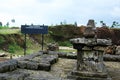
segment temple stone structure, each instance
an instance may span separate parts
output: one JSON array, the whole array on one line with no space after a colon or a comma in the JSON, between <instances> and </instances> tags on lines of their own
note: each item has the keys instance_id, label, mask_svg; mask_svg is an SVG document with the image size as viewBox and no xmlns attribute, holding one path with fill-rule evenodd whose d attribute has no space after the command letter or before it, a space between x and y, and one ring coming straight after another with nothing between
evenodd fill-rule
<instances>
[{"instance_id":1,"label":"temple stone structure","mask_svg":"<svg viewBox=\"0 0 120 80\"><path fill-rule=\"evenodd\" d=\"M76 49L77 49L77 64L75 68L68 76L68 78L78 80L111 80L108 75L107 72L107 71L103 63L103 52L105 47L111 45L111 40L105 39L98 39L96 34L97 32L96 28L95 27L94 20L89 20L86 28L84 32L84 37L82 38L78 38L70 39L70 41L73 45L73 48Z\"/></svg>"}]
</instances>

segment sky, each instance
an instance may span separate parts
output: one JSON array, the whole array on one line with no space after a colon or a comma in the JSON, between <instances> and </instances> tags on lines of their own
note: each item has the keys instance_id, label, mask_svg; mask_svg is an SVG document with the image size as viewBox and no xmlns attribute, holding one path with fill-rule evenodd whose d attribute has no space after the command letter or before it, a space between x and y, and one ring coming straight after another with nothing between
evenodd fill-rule
<instances>
[{"instance_id":1,"label":"sky","mask_svg":"<svg viewBox=\"0 0 120 80\"><path fill-rule=\"evenodd\" d=\"M120 0L0 0L0 22L2 22L5 26L8 21L10 25L11 26L16 26L20 27L22 25L26 24L31 25L29 24L42 25L42 24L49 25L56 25L61 23L59 22L65 22L68 24L74 24L76 21L78 25L86 25L89 19L94 19L98 26L100 25L100 21L106 22L105 23L109 26L111 26L113 21L116 21L120 23ZM10 20L15 19L15 23L10 22L12 21Z\"/></svg>"}]
</instances>

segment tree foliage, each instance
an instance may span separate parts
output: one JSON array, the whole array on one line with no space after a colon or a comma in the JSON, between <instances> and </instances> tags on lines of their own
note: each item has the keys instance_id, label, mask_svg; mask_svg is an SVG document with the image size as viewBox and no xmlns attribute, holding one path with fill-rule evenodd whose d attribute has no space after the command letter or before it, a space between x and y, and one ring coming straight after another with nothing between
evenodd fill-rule
<instances>
[{"instance_id":1,"label":"tree foliage","mask_svg":"<svg viewBox=\"0 0 120 80\"><path fill-rule=\"evenodd\" d=\"M2 22L0 22L0 26L2 26Z\"/></svg>"}]
</instances>

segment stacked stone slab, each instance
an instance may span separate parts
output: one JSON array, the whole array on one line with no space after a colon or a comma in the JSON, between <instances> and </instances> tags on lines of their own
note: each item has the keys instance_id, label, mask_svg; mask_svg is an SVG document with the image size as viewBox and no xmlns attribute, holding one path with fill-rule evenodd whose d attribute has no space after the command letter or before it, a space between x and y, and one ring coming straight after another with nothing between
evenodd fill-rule
<instances>
[{"instance_id":1,"label":"stacked stone slab","mask_svg":"<svg viewBox=\"0 0 120 80\"><path fill-rule=\"evenodd\" d=\"M71 43L73 44L73 48L76 49L77 49L77 64L75 68L70 74L69 76L68 74L68 78L74 78L76 80L109 80L109 79L106 68L105 67L103 63L103 52L105 47L111 45L111 40L103 39L97 39L97 34L96 36L97 31L95 30L95 26L93 25L94 21L95 20L89 20L86 29L85 27L84 36L83 38L78 38L70 39ZM91 23L92 21L92 25Z\"/></svg>"},{"instance_id":2,"label":"stacked stone slab","mask_svg":"<svg viewBox=\"0 0 120 80\"><path fill-rule=\"evenodd\" d=\"M52 51L48 51L49 54L54 54L58 55L59 58L63 58L72 59L77 59L77 54L72 52L62 52Z\"/></svg>"},{"instance_id":3,"label":"stacked stone slab","mask_svg":"<svg viewBox=\"0 0 120 80\"><path fill-rule=\"evenodd\" d=\"M38 78L28 77L23 80L74 80L72 79L67 79L55 78L39 78L41 77Z\"/></svg>"},{"instance_id":4,"label":"stacked stone slab","mask_svg":"<svg viewBox=\"0 0 120 80\"><path fill-rule=\"evenodd\" d=\"M2 73L15 70L17 69L17 60L7 60L9 61L0 62L0 73Z\"/></svg>"},{"instance_id":5,"label":"stacked stone slab","mask_svg":"<svg viewBox=\"0 0 120 80\"><path fill-rule=\"evenodd\" d=\"M24 78L29 76L29 73L22 72L16 71L11 71L13 72L8 72L0 74L0 80L24 80Z\"/></svg>"},{"instance_id":6,"label":"stacked stone slab","mask_svg":"<svg viewBox=\"0 0 120 80\"><path fill-rule=\"evenodd\" d=\"M58 51L59 49L59 45L56 43L49 43L47 46L47 50L50 51Z\"/></svg>"},{"instance_id":7,"label":"stacked stone slab","mask_svg":"<svg viewBox=\"0 0 120 80\"><path fill-rule=\"evenodd\" d=\"M2 62L0 62L0 80L24 80L29 78L30 74L30 73L22 71L22 70L26 69L27 71L27 69L32 70L42 70L49 71L51 69L51 65L57 62L58 60L58 55L50 54L43 54L43 52L37 52L39 53L24 56L24 57L19 58L15 60L10 60ZM21 71L18 70L21 69ZM31 80L33 80L32 78ZM39 80L41 80L40 78Z\"/></svg>"},{"instance_id":8,"label":"stacked stone slab","mask_svg":"<svg viewBox=\"0 0 120 80\"><path fill-rule=\"evenodd\" d=\"M117 46L116 49L116 54L119 55L120 55L120 46Z\"/></svg>"},{"instance_id":9,"label":"stacked stone slab","mask_svg":"<svg viewBox=\"0 0 120 80\"><path fill-rule=\"evenodd\" d=\"M26 69L37 70L42 70L49 71L51 69L51 65L57 62L58 58L58 55L46 54L42 54L40 51L40 55L39 53L36 57L36 54L33 58L33 54L31 58L29 57L32 55L25 57L27 58L20 59L18 62L18 68Z\"/></svg>"},{"instance_id":10,"label":"stacked stone slab","mask_svg":"<svg viewBox=\"0 0 120 80\"><path fill-rule=\"evenodd\" d=\"M18 73L14 72L17 68L18 61L16 60L7 60L9 61L0 62L0 80L24 80L24 77L28 76L29 74L24 73L20 72L16 72Z\"/></svg>"}]
</instances>

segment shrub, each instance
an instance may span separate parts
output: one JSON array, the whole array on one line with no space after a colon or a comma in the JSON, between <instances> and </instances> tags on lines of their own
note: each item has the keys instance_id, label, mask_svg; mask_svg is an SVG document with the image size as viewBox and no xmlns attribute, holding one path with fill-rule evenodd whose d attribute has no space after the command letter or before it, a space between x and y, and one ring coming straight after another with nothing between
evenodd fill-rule
<instances>
[{"instance_id":1,"label":"shrub","mask_svg":"<svg viewBox=\"0 0 120 80\"><path fill-rule=\"evenodd\" d=\"M60 45L58 46L72 46L72 44L68 41L62 41L64 42L61 41L57 43Z\"/></svg>"},{"instance_id":2,"label":"shrub","mask_svg":"<svg viewBox=\"0 0 120 80\"><path fill-rule=\"evenodd\" d=\"M4 37L2 36L0 36L0 44L4 43L5 41Z\"/></svg>"},{"instance_id":3,"label":"shrub","mask_svg":"<svg viewBox=\"0 0 120 80\"><path fill-rule=\"evenodd\" d=\"M19 46L16 44L10 44L8 47L8 52L11 53L15 53L15 51L17 51L21 49L20 46Z\"/></svg>"}]
</instances>

